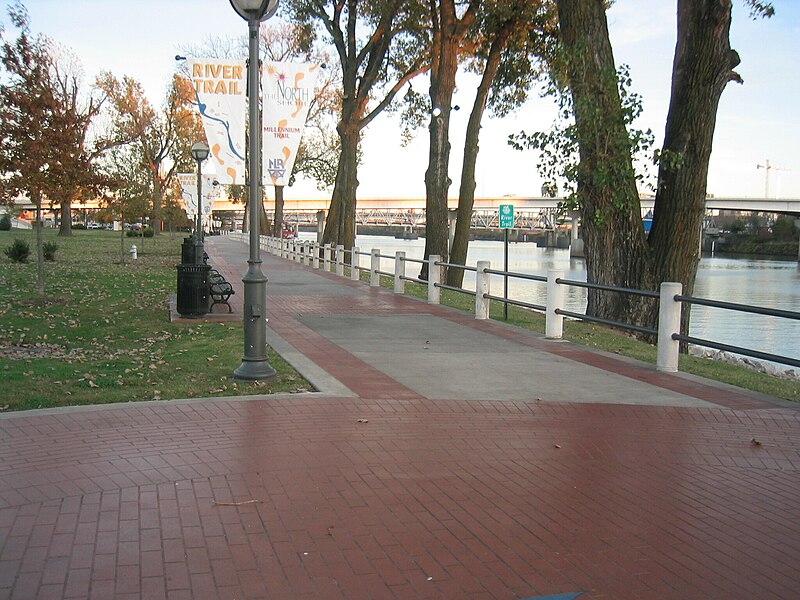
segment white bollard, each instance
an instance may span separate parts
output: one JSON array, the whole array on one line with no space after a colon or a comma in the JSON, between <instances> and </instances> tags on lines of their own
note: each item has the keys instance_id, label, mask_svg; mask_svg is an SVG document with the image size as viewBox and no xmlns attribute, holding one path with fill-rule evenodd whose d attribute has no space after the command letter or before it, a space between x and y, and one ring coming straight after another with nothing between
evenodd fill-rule
<instances>
[{"instance_id":1,"label":"white bollard","mask_svg":"<svg viewBox=\"0 0 800 600\"><path fill-rule=\"evenodd\" d=\"M394 282L394 294L404 294L405 280L403 279L405 276L405 259L406 253L402 251L397 251L395 257Z\"/></svg>"},{"instance_id":2,"label":"white bollard","mask_svg":"<svg viewBox=\"0 0 800 600\"><path fill-rule=\"evenodd\" d=\"M344 249L342 245L337 245L335 249L335 254L336 274L339 276L344 276Z\"/></svg>"},{"instance_id":3,"label":"white bollard","mask_svg":"<svg viewBox=\"0 0 800 600\"><path fill-rule=\"evenodd\" d=\"M438 305L440 302L440 288L435 284L441 284L441 279L442 269L440 265L434 264L441 261L440 255L430 255L428 262L428 291L427 298L428 304L434 304Z\"/></svg>"},{"instance_id":4,"label":"white bollard","mask_svg":"<svg viewBox=\"0 0 800 600\"><path fill-rule=\"evenodd\" d=\"M325 271L328 272L330 271L331 261L331 245L328 243L323 246L323 266Z\"/></svg>"},{"instance_id":5,"label":"white bollard","mask_svg":"<svg viewBox=\"0 0 800 600\"><path fill-rule=\"evenodd\" d=\"M489 319L490 299L483 296L490 294L490 274L486 273L486 269L491 267L490 261L477 261L476 282L475 309L475 318L481 320Z\"/></svg>"},{"instance_id":6,"label":"white bollard","mask_svg":"<svg viewBox=\"0 0 800 600\"><path fill-rule=\"evenodd\" d=\"M135 244L132 244L130 247L129 252L131 260L137 260L138 258L138 252L137 248Z\"/></svg>"},{"instance_id":7,"label":"white bollard","mask_svg":"<svg viewBox=\"0 0 800 600\"><path fill-rule=\"evenodd\" d=\"M674 282L661 282L660 296L657 347L657 371L668 372L678 372L680 341L672 339L672 335L680 333L682 303L673 299L682 293L682 284Z\"/></svg>"},{"instance_id":8,"label":"white bollard","mask_svg":"<svg viewBox=\"0 0 800 600\"><path fill-rule=\"evenodd\" d=\"M354 245L351 252L351 280L355 281L359 281L360 277L360 272L359 268L360 262L360 249Z\"/></svg>"},{"instance_id":9,"label":"white bollard","mask_svg":"<svg viewBox=\"0 0 800 600\"><path fill-rule=\"evenodd\" d=\"M320 245L316 242L312 242L311 246L311 250L313 254L313 269L320 269L320 251L319 253Z\"/></svg>"},{"instance_id":10,"label":"white bollard","mask_svg":"<svg viewBox=\"0 0 800 600\"><path fill-rule=\"evenodd\" d=\"M556 313L556 309L564 309L564 287L556 282L556 280L563 277L563 271L553 270L549 270L547 277L546 321L546 339L561 339L563 335L563 316Z\"/></svg>"},{"instance_id":11,"label":"white bollard","mask_svg":"<svg viewBox=\"0 0 800 600\"><path fill-rule=\"evenodd\" d=\"M371 251L370 272L370 287L380 287L380 249L373 248Z\"/></svg>"}]
</instances>

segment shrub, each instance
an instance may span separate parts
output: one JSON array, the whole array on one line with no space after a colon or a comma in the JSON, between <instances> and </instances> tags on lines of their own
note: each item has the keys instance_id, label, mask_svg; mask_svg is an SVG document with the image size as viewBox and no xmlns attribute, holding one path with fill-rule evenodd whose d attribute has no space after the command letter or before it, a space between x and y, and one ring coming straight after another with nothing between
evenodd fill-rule
<instances>
[{"instance_id":1,"label":"shrub","mask_svg":"<svg viewBox=\"0 0 800 600\"><path fill-rule=\"evenodd\" d=\"M793 239L795 232L794 222L792 218L784 216L780 216L774 223L772 229L775 240L790 241Z\"/></svg>"},{"instance_id":2,"label":"shrub","mask_svg":"<svg viewBox=\"0 0 800 600\"><path fill-rule=\"evenodd\" d=\"M55 253L58 248L57 244L51 241L47 241L43 243L43 251L44 259L48 261L55 261Z\"/></svg>"},{"instance_id":3,"label":"shrub","mask_svg":"<svg viewBox=\"0 0 800 600\"><path fill-rule=\"evenodd\" d=\"M4 250L5 255L14 262L19 263L26 262L30 254L30 247L27 241L18 238L14 240L13 244Z\"/></svg>"},{"instance_id":4,"label":"shrub","mask_svg":"<svg viewBox=\"0 0 800 600\"><path fill-rule=\"evenodd\" d=\"M154 232L153 228L148 227L140 231L133 230L129 230L125 233L127 237L141 237L150 238L154 237Z\"/></svg>"},{"instance_id":5,"label":"shrub","mask_svg":"<svg viewBox=\"0 0 800 600\"><path fill-rule=\"evenodd\" d=\"M9 214L4 214L0 219L0 231L11 231L11 220Z\"/></svg>"},{"instance_id":6,"label":"shrub","mask_svg":"<svg viewBox=\"0 0 800 600\"><path fill-rule=\"evenodd\" d=\"M86 225L83 223L74 223L71 225L71 229L76 230L86 230Z\"/></svg>"}]
</instances>

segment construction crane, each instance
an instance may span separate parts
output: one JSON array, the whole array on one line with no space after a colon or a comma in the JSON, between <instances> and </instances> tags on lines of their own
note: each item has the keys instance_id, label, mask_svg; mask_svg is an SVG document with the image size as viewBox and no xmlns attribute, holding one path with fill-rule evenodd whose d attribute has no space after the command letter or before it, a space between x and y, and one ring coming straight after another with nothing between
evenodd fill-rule
<instances>
[{"instance_id":1,"label":"construction crane","mask_svg":"<svg viewBox=\"0 0 800 600\"><path fill-rule=\"evenodd\" d=\"M774 170L779 171L788 171L791 169L785 169L771 164L768 158L764 164L758 164L757 169L765 169L765 199L769 199L770 179L770 171Z\"/></svg>"}]
</instances>

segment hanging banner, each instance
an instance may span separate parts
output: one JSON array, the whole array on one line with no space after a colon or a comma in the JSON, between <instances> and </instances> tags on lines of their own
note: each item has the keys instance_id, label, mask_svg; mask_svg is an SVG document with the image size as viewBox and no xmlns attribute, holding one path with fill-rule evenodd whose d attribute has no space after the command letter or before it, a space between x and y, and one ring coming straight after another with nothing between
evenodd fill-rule
<instances>
[{"instance_id":1,"label":"hanging banner","mask_svg":"<svg viewBox=\"0 0 800 600\"><path fill-rule=\"evenodd\" d=\"M189 218L193 218L196 213L197 208L196 195L197 195L196 174L192 173L178 173L177 177L181 187L182 198L184 203L185 210Z\"/></svg>"},{"instance_id":2,"label":"hanging banner","mask_svg":"<svg viewBox=\"0 0 800 600\"><path fill-rule=\"evenodd\" d=\"M264 62L262 77L263 103L262 160L262 172L266 185L283 186L288 184L303 132L310 104L314 97L314 88L319 64L276 62Z\"/></svg>"},{"instance_id":3,"label":"hanging banner","mask_svg":"<svg viewBox=\"0 0 800 600\"><path fill-rule=\"evenodd\" d=\"M180 183L182 195L187 215L190 218L194 218L197 213L197 204L196 200L197 192L197 177L196 173L179 173L177 176ZM202 214L206 216L211 214L214 200L218 199L220 195L220 187L216 176L203 174L201 177L202 193Z\"/></svg>"},{"instance_id":4,"label":"hanging banner","mask_svg":"<svg viewBox=\"0 0 800 600\"><path fill-rule=\"evenodd\" d=\"M219 183L245 185L245 133L246 69L244 61L195 58L188 58L187 61L193 86L196 96L196 105L201 117Z\"/></svg>"}]
</instances>

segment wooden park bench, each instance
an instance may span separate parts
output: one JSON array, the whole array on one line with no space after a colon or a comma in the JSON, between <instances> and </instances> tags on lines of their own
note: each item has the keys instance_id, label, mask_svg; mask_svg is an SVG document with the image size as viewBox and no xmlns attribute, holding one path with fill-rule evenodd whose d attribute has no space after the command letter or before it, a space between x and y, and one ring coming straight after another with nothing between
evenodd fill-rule
<instances>
[{"instance_id":1,"label":"wooden park bench","mask_svg":"<svg viewBox=\"0 0 800 600\"><path fill-rule=\"evenodd\" d=\"M231 284L226 280L224 276L215 269L211 268L208 276L209 294L213 301L209 307L209 312L213 312L213 307L218 304L223 304L229 307L229 313L232 313L232 308L229 302L230 298L235 292Z\"/></svg>"}]
</instances>

